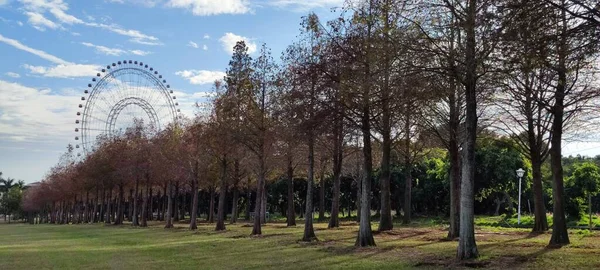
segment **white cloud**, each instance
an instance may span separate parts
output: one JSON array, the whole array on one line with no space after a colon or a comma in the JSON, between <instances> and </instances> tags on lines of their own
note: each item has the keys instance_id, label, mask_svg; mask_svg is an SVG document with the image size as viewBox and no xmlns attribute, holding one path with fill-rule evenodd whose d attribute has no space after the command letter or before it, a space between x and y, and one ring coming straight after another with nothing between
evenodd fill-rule
<instances>
[{"instance_id":1,"label":"white cloud","mask_svg":"<svg viewBox=\"0 0 600 270\"><path fill-rule=\"evenodd\" d=\"M211 84L218 80L222 80L225 75L225 72L219 71L197 70L182 70L184 71L179 71L174 74L188 80L192 84L198 85L207 84Z\"/></svg>"},{"instance_id":2,"label":"white cloud","mask_svg":"<svg viewBox=\"0 0 600 270\"><path fill-rule=\"evenodd\" d=\"M221 43L225 51L231 54L233 53L233 48L239 40L240 41L244 41L246 45L248 48L248 53L251 54L255 52L257 48L257 47L256 43L252 42L249 38L237 35L229 32L230 33L225 33L219 40Z\"/></svg>"},{"instance_id":3,"label":"white cloud","mask_svg":"<svg viewBox=\"0 0 600 270\"><path fill-rule=\"evenodd\" d=\"M126 2L132 4L140 5L151 8L152 7L153 7L162 1L163 0L105 0L105 2L116 3L121 4L125 4Z\"/></svg>"},{"instance_id":4,"label":"white cloud","mask_svg":"<svg viewBox=\"0 0 600 270\"><path fill-rule=\"evenodd\" d=\"M121 49L115 48L109 48L104 46L96 45L86 42L82 42L81 44L85 46L95 48L96 52L99 53L107 55L115 56L119 56L123 54L128 53L126 51Z\"/></svg>"},{"instance_id":5,"label":"white cloud","mask_svg":"<svg viewBox=\"0 0 600 270\"><path fill-rule=\"evenodd\" d=\"M211 0L169 0L165 5L172 8L181 8L191 10L192 14L199 16L205 16L225 14L243 14L251 12L251 9L248 0L221 0L217 1Z\"/></svg>"},{"instance_id":6,"label":"white cloud","mask_svg":"<svg viewBox=\"0 0 600 270\"><path fill-rule=\"evenodd\" d=\"M50 54L40 50L34 49L23 44L18 41L0 35L0 42L3 42L16 48L33 54L58 65L51 67L24 65L22 66L34 74L46 77L67 78L89 76L93 76L99 70L99 66L94 65L80 64L72 63Z\"/></svg>"},{"instance_id":7,"label":"white cloud","mask_svg":"<svg viewBox=\"0 0 600 270\"><path fill-rule=\"evenodd\" d=\"M2 42L21 50L31 53L51 62L58 64L69 64L69 62L68 62L53 55L52 55L40 50L34 49L23 44L16 40L4 37L5 36L0 35L0 42Z\"/></svg>"},{"instance_id":8,"label":"white cloud","mask_svg":"<svg viewBox=\"0 0 600 270\"><path fill-rule=\"evenodd\" d=\"M196 49L199 48L199 45L196 43L192 41L189 41L188 44L189 47L196 48Z\"/></svg>"},{"instance_id":9,"label":"white cloud","mask_svg":"<svg viewBox=\"0 0 600 270\"><path fill-rule=\"evenodd\" d=\"M210 35L206 34L205 34L203 38L206 39L210 39Z\"/></svg>"},{"instance_id":10,"label":"white cloud","mask_svg":"<svg viewBox=\"0 0 600 270\"><path fill-rule=\"evenodd\" d=\"M124 29L120 26L115 24L110 25L99 23L90 23L84 23L88 26L104 29L109 31L123 36L130 37L130 42L147 45L162 45L158 38L148 35L144 34L137 30L128 29Z\"/></svg>"},{"instance_id":11,"label":"white cloud","mask_svg":"<svg viewBox=\"0 0 600 270\"><path fill-rule=\"evenodd\" d=\"M84 77L93 76L99 71L100 67L96 65L78 64L74 64L71 63L67 64L60 64L56 66L50 67L38 66L34 66L26 64L22 66L34 74L39 75L46 77L63 78Z\"/></svg>"},{"instance_id":12,"label":"white cloud","mask_svg":"<svg viewBox=\"0 0 600 270\"><path fill-rule=\"evenodd\" d=\"M152 53L153 52L138 50L130 50L129 52L132 54L140 56L145 56Z\"/></svg>"},{"instance_id":13,"label":"white cloud","mask_svg":"<svg viewBox=\"0 0 600 270\"><path fill-rule=\"evenodd\" d=\"M77 24L92 27L104 29L123 36L129 37L131 42L148 45L162 45L158 38L143 33L137 30L130 29L126 29L116 24L110 24L112 25L92 22L86 22L74 16L67 13L69 6L61 0L18 0L24 5L25 13L26 15L30 16L30 23L35 27L46 27L54 29L62 28L60 24L72 25ZM49 20L42 20L44 13L50 13L57 19L59 23L55 23ZM53 28L50 26L54 23L57 27ZM32 22L31 15L36 16Z\"/></svg>"},{"instance_id":14,"label":"white cloud","mask_svg":"<svg viewBox=\"0 0 600 270\"><path fill-rule=\"evenodd\" d=\"M300 12L305 12L311 9L320 8L327 8L338 7L343 6L344 0L272 0L265 2L269 5L281 8L289 9Z\"/></svg>"},{"instance_id":15,"label":"white cloud","mask_svg":"<svg viewBox=\"0 0 600 270\"><path fill-rule=\"evenodd\" d=\"M58 138L65 138L74 134L74 121L76 117L77 103L79 95L56 95L49 89L40 89L29 87L16 83L12 83L0 80L0 108L2 108L0 115L0 140L5 139L12 141L52 141Z\"/></svg>"},{"instance_id":16,"label":"white cloud","mask_svg":"<svg viewBox=\"0 0 600 270\"><path fill-rule=\"evenodd\" d=\"M57 29L61 27L57 24L44 17L42 14L34 12L24 12L26 13L24 14L28 16L28 21L32 26L38 30L43 31L47 28L53 29Z\"/></svg>"},{"instance_id":17,"label":"white cloud","mask_svg":"<svg viewBox=\"0 0 600 270\"><path fill-rule=\"evenodd\" d=\"M23 23L21 21L17 21L17 23L19 26L23 26Z\"/></svg>"},{"instance_id":18,"label":"white cloud","mask_svg":"<svg viewBox=\"0 0 600 270\"><path fill-rule=\"evenodd\" d=\"M10 72L6 72L5 75L13 78L19 78L21 77L18 73Z\"/></svg>"},{"instance_id":19,"label":"white cloud","mask_svg":"<svg viewBox=\"0 0 600 270\"><path fill-rule=\"evenodd\" d=\"M152 53L148 51L138 50L126 50L115 48L111 48L99 45L97 45L87 42L82 42L81 44L85 46L95 48L96 52L101 54L115 56L119 56L125 54L132 54L142 56L144 56Z\"/></svg>"},{"instance_id":20,"label":"white cloud","mask_svg":"<svg viewBox=\"0 0 600 270\"><path fill-rule=\"evenodd\" d=\"M217 93L214 91L204 91L200 92L197 92L192 94L191 97L195 99L204 98L212 98L217 96Z\"/></svg>"},{"instance_id":21,"label":"white cloud","mask_svg":"<svg viewBox=\"0 0 600 270\"><path fill-rule=\"evenodd\" d=\"M208 50L208 46L207 45L203 45L203 48L202 49L206 51Z\"/></svg>"}]
</instances>

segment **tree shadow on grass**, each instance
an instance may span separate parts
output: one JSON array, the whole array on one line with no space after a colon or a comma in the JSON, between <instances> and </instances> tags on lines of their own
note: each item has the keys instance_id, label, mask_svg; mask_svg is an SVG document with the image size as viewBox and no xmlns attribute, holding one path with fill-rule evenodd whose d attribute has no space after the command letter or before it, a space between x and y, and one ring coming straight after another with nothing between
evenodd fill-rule
<instances>
[{"instance_id":1,"label":"tree shadow on grass","mask_svg":"<svg viewBox=\"0 0 600 270\"><path fill-rule=\"evenodd\" d=\"M496 241L479 245L478 244L478 248L483 249L491 248L496 247L503 245L520 241L535 238L539 236L544 235L544 233L539 233L531 232L525 237L520 237L507 240L503 241Z\"/></svg>"}]
</instances>

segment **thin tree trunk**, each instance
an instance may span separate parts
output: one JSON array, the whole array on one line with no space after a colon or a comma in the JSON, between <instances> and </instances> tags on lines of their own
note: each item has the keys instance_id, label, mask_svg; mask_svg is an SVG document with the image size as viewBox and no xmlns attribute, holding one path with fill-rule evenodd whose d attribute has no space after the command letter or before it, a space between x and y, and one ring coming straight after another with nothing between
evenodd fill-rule
<instances>
[{"instance_id":1,"label":"thin tree trunk","mask_svg":"<svg viewBox=\"0 0 600 270\"><path fill-rule=\"evenodd\" d=\"M135 194L133 200L133 207L132 211L129 212L133 212L131 214L132 226L139 226L138 211L138 206L139 196L138 198L139 190L139 178L137 175L135 178L135 191L134 189Z\"/></svg>"},{"instance_id":2,"label":"thin tree trunk","mask_svg":"<svg viewBox=\"0 0 600 270\"><path fill-rule=\"evenodd\" d=\"M226 229L225 222L225 203L227 188L227 183L226 179L227 175L227 161L226 156L222 158L221 165L222 170L221 175L221 179L219 197L218 207L217 222L215 230L217 231L221 231Z\"/></svg>"},{"instance_id":3,"label":"thin tree trunk","mask_svg":"<svg viewBox=\"0 0 600 270\"><path fill-rule=\"evenodd\" d=\"M322 165L320 176L319 205L319 214L318 221L322 222L323 221L325 220L325 183L324 166Z\"/></svg>"},{"instance_id":4,"label":"thin tree trunk","mask_svg":"<svg viewBox=\"0 0 600 270\"><path fill-rule=\"evenodd\" d=\"M93 211L91 217L90 223L94 223L98 222L98 218L97 218L99 198L99 191L97 187L96 189L96 196L93 201L94 202Z\"/></svg>"},{"instance_id":5,"label":"thin tree trunk","mask_svg":"<svg viewBox=\"0 0 600 270\"><path fill-rule=\"evenodd\" d=\"M164 187L163 188L163 192L162 209L162 219L160 220L164 221L166 217L167 206L168 204L168 199L169 195L166 193L168 193L167 188L168 190L168 183L165 183Z\"/></svg>"},{"instance_id":6,"label":"thin tree trunk","mask_svg":"<svg viewBox=\"0 0 600 270\"><path fill-rule=\"evenodd\" d=\"M293 173L294 171L292 162L293 162L292 158L292 154L290 149L288 149L287 166L287 222L287 226L296 226L295 215L294 191L293 182Z\"/></svg>"},{"instance_id":7,"label":"thin tree trunk","mask_svg":"<svg viewBox=\"0 0 600 270\"><path fill-rule=\"evenodd\" d=\"M339 112L339 110L335 111L340 115L336 115L334 122L335 131L334 134L335 139L334 144L333 159L332 163L333 167L333 190L332 207L330 219L328 226L328 228L335 228L339 227L340 194L341 171L343 155L343 142L344 138L343 129L343 121L342 116L343 112ZM335 105L336 107L340 107L339 105Z\"/></svg>"},{"instance_id":8,"label":"thin tree trunk","mask_svg":"<svg viewBox=\"0 0 600 270\"><path fill-rule=\"evenodd\" d=\"M164 216L166 223L165 228L174 228L172 215L173 205L173 193L174 193L173 189L173 184L170 180L167 185L167 192L166 190L167 202L166 213Z\"/></svg>"},{"instance_id":9,"label":"thin tree trunk","mask_svg":"<svg viewBox=\"0 0 600 270\"><path fill-rule=\"evenodd\" d=\"M191 186L192 198L192 202L190 216L190 224L189 229L192 230L196 230L197 228L197 223L198 201L198 186L199 178L198 180L199 170L199 162L195 160L195 167L194 174L192 177Z\"/></svg>"},{"instance_id":10,"label":"thin tree trunk","mask_svg":"<svg viewBox=\"0 0 600 270\"><path fill-rule=\"evenodd\" d=\"M259 172L257 184L257 190L256 195L254 223L253 226L252 235L262 235L260 215L262 203L263 194L263 190L265 174L265 162L263 156L258 156L259 164Z\"/></svg>"},{"instance_id":11,"label":"thin tree trunk","mask_svg":"<svg viewBox=\"0 0 600 270\"><path fill-rule=\"evenodd\" d=\"M153 189L151 184L149 182L147 185L147 190L148 196L147 194L148 200L148 205L147 209L148 211L147 216L147 220L151 221L154 220L154 204L155 206L154 202ZM157 220L159 216L159 212L158 205L157 203L156 211L157 215ZM160 191L158 193L158 197L156 198L160 197Z\"/></svg>"},{"instance_id":12,"label":"thin tree trunk","mask_svg":"<svg viewBox=\"0 0 600 270\"><path fill-rule=\"evenodd\" d=\"M309 242L313 240L316 240L316 236L314 232L313 223L313 191L314 169L314 136L311 131L309 131L308 146L308 165L307 188L305 218L305 223L304 232L302 240L303 241Z\"/></svg>"},{"instance_id":13,"label":"thin tree trunk","mask_svg":"<svg viewBox=\"0 0 600 270\"><path fill-rule=\"evenodd\" d=\"M124 210L124 194L123 185L119 185L119 188L117 200L117 208L115 221L114 225L121 225L123 224Z\"/></svg>"},{"instance_id":14,"label":"thin tree trunk","mask_svg":"<svg viewBox=\"0 0 600 270\"><path fill-rule=\"evenodd\" d=\"M143 197L142 210L141 224L139 225L142 227L148 227L147 222L149 213L148 208L151 208L151 199L150 189L151 191L150 182L150 177L148 173L146 173L145 176L146 179L145 184L145 197Z\"/></svg>"},{"instance_id":15,"label":"thin tree trunk","mask_svg":"<svg viewBox=\"0 0 600 270\"><path fill-rule=\"evenodd\" d=\"M108 195L106 199L106 216L104 219L104 223L106 224L110 224L111 222L111 218L110 218L112 214L111 211L112 210L110 206L111 206L112 196L112 189L109 189L108 191Z\"/></svg>"},{"instance_id":16,"label":"thin tree trunk","mask_svg":"<svg viewBox=\"0 0 600 270\"><path fill-rule=\"evenodd\" d=\"M245 214L245 218L248 222L250 220L251 204L252 191L250 187L250 179L248 176L247 181L247 192L246 205Z\"/></svg>"},{"instance_id":17,"label":"thin tree trunk","mask_svg":"<svg viewBox=\"0 0 600 270\"><path fill-rule=\"evenodd\" d=\"M175 181L174 197L172 198L173 202L173 207L172 211L173 217L173 221L176 222L180 220L179 211L179 204L180 206L179 197L179 181L177 181L176 183Z\"/></svg>"},{"instance_id":18,"label":"thin tree trunk","mask_svg":"<svg viewBox=\"0 0 600 270\"><path fill-rule=\"evenodd\" d=\"M546 214L546 209L543 197L542 177L541 170L541 165L542 163L539 157L539 152L535 153L534 154L532 150L531 155L531 161L533 181L534 209L534 223L533 232L544 232L549 229Z\"/></svg>"},{"instance_id":19,"label":"thin tree trunk","mask_svg":"<svg viewBox=\"0 0 600 270\"><path fill-rule=\"evenodd\" d=\"M214 204L215 188L213 185L210 189L209 208L209 212L207 216L207 220L209 223L213 223L214 221Z\"/></svg>"},{"instance_id":20,"label":"thin tree trunk","mask_svg":"<svg viewBox=\"0 0 600 270\"><path fill-rule=\"evenodd\" d=\"M405 105L405 128L404 126L405 138L404 161L405 171L404 169L405 182L404 205L404 209L403 224L410 224L411 220L412 204L412 166L411 159L410 136L410 129L411 115L409 102L407 101Z\"/></svg>"},{"instance_id":21,"label":"thin tree trunk","mask_svg":"<svg viewBox=\"0 0 600 270\"><path fill-rule=\"evenodd\" d=\"M260 217L261 224L266 224L267 220L266 218L267 200L266 185L266 181L263 181L262 194L261 206Z\"/></svg>"},{"instance_id":22,"label":"thin tree trunk","mask_svg":"<svg viewBox=\"0 0 600 270\"><path fill-rule=\"evenodd\" d=\"M237 186L234 186L233 189L232 211L231 222L231 224L233 224L237 223L238 215L239 215L238 211L239 203L238 205L239 199L239 191Z\"/></svg>"}]
</instances>

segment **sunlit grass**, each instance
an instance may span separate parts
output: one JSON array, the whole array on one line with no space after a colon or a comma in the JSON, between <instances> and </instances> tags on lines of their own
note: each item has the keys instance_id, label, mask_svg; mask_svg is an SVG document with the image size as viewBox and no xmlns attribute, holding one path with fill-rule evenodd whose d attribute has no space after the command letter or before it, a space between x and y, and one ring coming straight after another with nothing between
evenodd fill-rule
<instances>
[{"instance_id":1,"label":"sunlit grass","mask_svg":"<svg viewBox=\"0 0 600 270\"><path fill-rule=\"evenodd\" d=\"M358 227L354 221L344 221L339 229L328 230L325 223L314 224L319 241L314 243L304 243L300 241L303 230L302 221L297 227L287 228L283 223L271 223L263 227L263 237L250 237L251 228L249 224L228 225L226 232L214 232L214 224L201 223L197 232L187 230L186 224L178 224L174 230L164 230L161 224L154 224L148 228L133 228L127 225L120 226L90 225L0 225L0 269L108 269L238 269L391 269L420 267L431 268L482 266L507 269L536 267L543 268L570 268L581 269L596 268L600 266L600 258L594 255L600 253L600 234L584 230L571 231L571 245L560 249L546 249L551 234L530 235L528 229L506 228L478 226L476 237L481 256L478 260L465 264L454 260L457 242L445 240L445 226L435 219L417 219L409 226L396 224L394 231L374 234L378 247L368 248L354 248L354 243ZM373 230L378 227L374 221Z\"/></svg>"}]
</instances>

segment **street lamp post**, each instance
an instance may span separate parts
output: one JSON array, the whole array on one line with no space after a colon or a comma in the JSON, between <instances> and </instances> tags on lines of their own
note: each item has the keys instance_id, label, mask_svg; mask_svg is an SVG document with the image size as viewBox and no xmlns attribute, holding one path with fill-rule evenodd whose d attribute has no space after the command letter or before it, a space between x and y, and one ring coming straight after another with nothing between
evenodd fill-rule
<instances>
[{"instance_id":1,"label":"street lamp post","mask_svg":"<svg viewBox=\"0 0 600 270\"><path fill-rule=\"evenodd\" d=\"M525 170L524 170L521 168L520 168L516 170L517 175L519 179L519 190L518 207L518 223L520 226L521 212L521 206L520 208L521 202L521 180L524 174Z\"/></svg>"}]
</instances>

